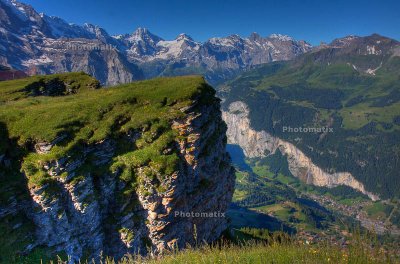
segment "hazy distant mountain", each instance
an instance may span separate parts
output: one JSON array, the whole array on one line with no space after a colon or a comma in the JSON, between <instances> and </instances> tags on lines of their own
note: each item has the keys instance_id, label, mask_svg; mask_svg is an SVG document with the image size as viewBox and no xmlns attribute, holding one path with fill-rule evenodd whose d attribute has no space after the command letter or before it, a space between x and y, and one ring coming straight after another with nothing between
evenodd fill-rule
<instances>
[{"instance_id":1,"label":"hazy distant mountain","mask_svg":"<svg viewBox=\"0 0 400 264\"><path fill-rule=\"evenodd\" d=\"M94 76L103 83L112 84L129 82L133 80L165 75L198 74L204 74L211 83L223 80L242 70L251 68L252 66L273 61L289 60L312 49L311 45L303 41L297 41L287 36L275 34L264 38L255 33L251 34L248 38L242 38L237 35L220 38L212 38L204 43L196 42L189 36L181 33L175 40L165 40L151 33L148 29L140 28L131 34L111 36L103 29L95 25L87 24L82 26L68 23L60 18L38 13L30 6L13 0L0 0L0 64L6 66L32 74L36 74L78 71L84 71Z\"/></svg>"}]
</instances>

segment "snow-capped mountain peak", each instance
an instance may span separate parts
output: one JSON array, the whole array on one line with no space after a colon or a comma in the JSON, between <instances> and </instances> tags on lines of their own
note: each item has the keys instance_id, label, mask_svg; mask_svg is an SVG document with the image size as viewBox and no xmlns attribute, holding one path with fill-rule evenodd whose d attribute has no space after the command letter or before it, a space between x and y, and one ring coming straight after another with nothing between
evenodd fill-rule
<instances>
[{"instance_id":1,"label":"snow-capped mountain peak","mask_svg":"<svg viewBox=\"0 0 400 264\"><path fill-rule=\"evenodd\" d=\"M139 27L130 35L125 39L128 41L132 43L137 43L141 41L148 42L152 42L150 43L155 44L158 42L162 40L163 39L151 33L147 28L143 28Z\"/></svg>"},{"instance_id":2,"label":"snow-capped mountain peak","mask_svg":"<svg viewBox=\"0 0 400 264\"><path fill-rule=\"evenodd\" d=\"M179 34L176 38L177 41L187 40L188 41L195 41L190 36L184 33L180 33L182 34Z\"/></svg>"},{"instance_id":3,"label":"snow-capped mountain peak","mask_svg":"<svg viewBox=\"0 0 400 264\"><path fill-rule=\"evenodd\" d=\"M236 34L234 34L229 36L221 38L212 38L205 42L215 46L220 46L225 47L232 48L238 45L239 44L243 43L243 39L238 35Z\"/></svg>"},{"instance_id":4,"label":"snow-capped mountain peak","mask_svg":"<svg viewBox=\"0 0 400 264\"><path fill-rule=\"evenodd\" d=\"M273 33L275 34L271 34L268 38L272 39L276 39L282 41L291 41L295 40L291 37L287 35L277 34Z\"/></svg>"}]
</instances>

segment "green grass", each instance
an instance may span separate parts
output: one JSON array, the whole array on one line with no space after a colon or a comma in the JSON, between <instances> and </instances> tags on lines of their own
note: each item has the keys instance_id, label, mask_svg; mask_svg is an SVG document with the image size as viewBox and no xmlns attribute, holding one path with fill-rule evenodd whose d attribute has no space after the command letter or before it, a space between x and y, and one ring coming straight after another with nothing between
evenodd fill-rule
<instances>
[{"instance_id":1,"label":"green grass","mask_svg":"<svg viewBox=\"0 0 400 264\"><path fill-rule=\"evenodd\" d=\"M362 103L354 106L341 109L340 113L343 118L343 122L344 128L349 129L354 129L352 130L358 129L373 121L380 122L391 123L394 117L399 115L400 111L400 103L393 104L389 106L381 107L372 107L367 103Z\"/></svg>"},{"instance_id":2,"label":"green grass","mask_svg":"<svg viewBox=\"0 0 400 264\"><path fill-rule=\"evenodd\" d=\"M338 202L344 205L346 205L350 206L359 204L368 200L366 198L358 197L356 198L350 198L338 199ZM331 198L335 199L336 197L334 196Z\"/></svg>"},{"instance_id":3,"label":"green grass","mask_svg":"<svg viewBox=\"0 0 400 264\"><path fill-rule=\"evenodd\" d=\"M361 243L350 246L348 249L343 249L337 246L325 244L317 245L307 245L303 243L273 243L269 246L262 243L248 242L241 246L228 244L220 246L204 246L196 249L192 248L165 255L167 256L156 258L143 258L130 256L126 257L118 263L123 264L142 263L173 263L177 264L184 263L273 263L343 263L393 263L385 253L379 251L380 248L374 249L370 249ZM105 263L117 263L109 258Z\"/></svg>"},{"instance_id":4,"label":"green grass","mask_svg":"<svg viewBox=\"0 0 400 264\"><path fill-rule=\"evenodd\" d=\"M272 215L284 223L288 223L295 222L295 225L298 230L318 231L313 224L309 222L309 220L303 211L300 205L293 202L286 202L278 203L274 204L252 208L250 209L259 212L263 212L263 213Z\"/></svg>"},{"instance_id":5,"label":"green grass","mask_svg":"<svg viewBox=\"0 0 400 264\"><path fill-rule=\"evenodd\" d=\"M248 194L246 191L235 188L235 190L233 196L233 202L243 200ZM240 184L246 183L246 172L236 171L236 181Z\"/></svg>"},{"instance_id":6,"label":"green grass","mask_svg":"<svg viewBox=\"0 0 400 264\"><path fill-rule=\"evenodd\" d=\"M384 202L374 202L366 208L366 211L369 216L376 219L385 220L390 214L394 207L393 206L393 205L382 203Z\"/></svg>"},{"instance_id":7,"label":"green grass","mask_svg":"<svg viewBox=\"0 0 400 264\"><path fill-rule=\"evenodd\" d=\"M201 93L203 81L198 77L186 77L184 78L162 78L149 81L140 82L99 90L87 90L75 95L56 97L31 97L13 101L8 100L0 106L0 122L6 123L11 137L19 137L20 141L35 140L51 141L61 132L68 128L74 132L78 138L93 142L102 139L111 133L112 127L116 122L125 123L119 127L119 131L127 131L144 125L148 122L155 119L169 119L178 115L177 108L190 104L190 100ZM9 83L0 83L0 91L11 87ZM0 96L0 98L7 100L7 96ZM168 106L177 103L175 107Z\"/></svg>"},{"instance_id":8,"label":"green grass","mask_svg":"<svg viewBox=\"0 0 400 264\"><path fill-rule=\"evenodd\" d=\"M40 186L53 181L42 169L43 163L58 159L67 155L72 156L76 153L80 154L82 146L95 143L107 138L118 138L132 131L143 131L143 137L136 142L136 150L132 149L116 157L112 169L123 169L126 173L122 175L127 181L127 173L131 174L132 168L148 164L161 174L170 174L174 171L177 158L176 153L165 155L161 152L175 140L177 133L171 127L172 120L184 117L184 113L179 109L191 105L195 97L207 103L214 102L213 91L198 75L178 78L162 78L128 84L110 88L97 90L89 89L84 89L75 94L55 97L43 96L34 97L30 96L9 99L10 91L21 91L22 84L26 85L29 80L0 83L0 91L5 91L0 98L4 101L0 106L0 123L5 124L9 138L16 139L22 148L33 142L50 142L61 136L65 136L64 140L52 148L50 153L44 154L29 153L24 159L22 169L28 177L30 186ZM77 78L76 82L84 86L89 76L75 73L63 78ZM42 78L51 79L48 75ZM60 78L59 74L53 78ZM33 81L39 77L32 77Z\"/></svg>"},{"instance_id":9,"label":"green grass","mask_svg":"<svg viewBox=\"0 0 400 264\"><path fill-rule=\"evenodd\" d=\"M272 214L278 218L279 219L285 221L287 221L291 213L290 214L290 209L294 207L287 206L284 204L274 204L272 205L264 206L252 208L254 210L261 211L268 214L268 213Z\"/></svg>"},{"instance_id":10,"label":"green grass","mask_svg":"<svg viewBox=\"0 0 400 264\"><path fill-rule=\"evenodd\" d=\"M57 84L61 85L56 91L61 93L53 95L62 95L78 93L83 92L81 91L96 89L100 87L99 82L94 78L82 72L78 73L69 73L49 75L40 75L16 80L6 81L2 81L0 84L0 103L25 98L32 96L36 93L44 92L49 90L49 84ZM61 88L69 88L66 90Z\"/></svg>"}]
</instances>

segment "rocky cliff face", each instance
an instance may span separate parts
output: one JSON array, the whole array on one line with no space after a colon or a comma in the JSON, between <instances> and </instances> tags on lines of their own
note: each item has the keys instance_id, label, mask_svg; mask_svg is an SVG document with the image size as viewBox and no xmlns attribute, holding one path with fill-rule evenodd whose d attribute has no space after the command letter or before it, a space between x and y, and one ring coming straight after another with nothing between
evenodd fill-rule
<instances>
[{"instance_id":1,"label":"rocky cliff face","mask_svg":"<svg viewBox=\"0 0 400 264\"><path fill-rule=\"evenodd\" d=\"M243 150L246 156L250 158L261 157L274 153L278 150L287 157L290 172L296 177L308 184L312 184L317 186L334 187L340 185L345 185L355 189L367 195L374 201L380 198L376 195L366 190L363 184L358 181L348 172L328 173L314 164L311 159L293 144L285 141L273 136L265 131L256 131L251 128L248 116L249 110L246 104L240 101L229 104L229 111L223 113L223 118L228 127L227 134L229 144L238 144Z\"/></svg>"},{"instance_id":2,"label":"rocky cliff face","mask_svg":"<svg viewBox=\"0 0 400 264\"><path fill-rule=\"evenodd\" d=\"M218 104L211 106L199 107L195 112L185 108L186 116L174 122L173 128L177 130L182 139L176 142L176 147L180 157L177 171L163 177L162 181L157 186L149 174L162 174L151 167L145 165L137 169L136 173L143 181L138 192L125 200L121 199L119 193L124 190L124 183L118 180L118 170L114 172L90 171L82 172L82 167L90 158L96 167L101 167L111 162L116 150L116 141L107 139L86 146L77 157L65 157L43 164L43 170L55 181L37 188L32 186L29 191L33 201L33 211L29 213L36 225L37 245L44 245L66 251L75 261L84 255L83 249L89 250L92 256L98 256L102 250L106 255L121 256L127 252L146 254L150 250L158 252L168 249L179 248L202 241L214 241L228 225L224 214L231 200L234 186L234 176L229 157L225 150L226 138L225 133L226 127L222 120ZM42 143L36 145L36 152L40 155L46 155L55 143ZM142 137L141 133L133 133L126 138L126 144L132 144ZM172 148L164 151L172 152Z\"/></svg>"},{"instance_id":3,"label":"rocky cliff face","mask_svg":"<svg viewBox=\"0 0 400 264\"><path fill-rule=\"evenodd\" d=\"M221 117L221 113L217 104L211 108L204 107L198 112L191 112L190 108L186 110L190 113L184 119L176 120L173 126L183 138L178 141L179 154L182 160L178 171L162 181L160 185L165 188L165 192L157 192L151 182L146 180L144 189L139 195L140 202L147 213L149 236L159 252L166 248L183 247L187 244L203 241L212 241L218 238L227 225L226 219L223 215L230 203L234 189L234 171L230 164L230 159L225 150L226 140L226 126ZM186 213L193 213L194 217L187 217ZM208 216L197 216L208 213ZM146 168L141 168L143 174ZM145 193L152 193L146 197Z\"/></svg>"},{"instance_id":4,"label":"rocky cliff face","mask_svg":"<svg viewBox=\"0 0 400 264\"><path fill-rule=\"evenodd\" d=\"M226 211L230 203L234 189L234 171L226 150L226 124L222 121L219 100L215 96L215 91L199 77L159 79L107 89L90 89L69 95L41 96L36 100L47 100L44 107L51 105L57 109L68 108L61 101L74 104L80 100L91 100L87 103L79 104L83 112L91 107L98 93L107 94L111 101L98 105L94 113L91 109L87 117L101 113L93 122L78 123L79 132L73 131L76 123L61 118L58 132L53 140L40 140L31 135L28 146L10 139L21 132L12 130L13 124L0 117L0 132L6 144L0 146L0 179L4 193L0 200L0 224L15 219L17 214L23 214L33 222L35 235L26 247L20 250L26 254L39 247L49 249L52 253L65 252L75 261L82 257L98 257L102 252L104 256L122 257L126 253L159 253L169 249L181 248L199 242L216 240L227 227ZM46 127L36 127L41 138L55 117L40 115ZM94 140L89 140L96 130L105 128L111 122L111 130ZM15 195L9 190L27 191L25 195ZM36 116L34 109L21 118ZM33 98L34 94L25 98L18 98L22 103ZM23 178L17 185L8 178ZM120 129L133 121L134 126L129 129ZM8 232L17 232L22 223L13 230Z\"/></svg>"}]
</instances>

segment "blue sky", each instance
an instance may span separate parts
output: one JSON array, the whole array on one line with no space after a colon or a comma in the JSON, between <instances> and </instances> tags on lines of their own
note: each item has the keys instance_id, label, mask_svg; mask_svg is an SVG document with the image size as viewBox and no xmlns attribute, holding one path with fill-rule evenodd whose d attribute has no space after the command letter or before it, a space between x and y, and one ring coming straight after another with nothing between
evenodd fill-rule
<instances>
[{"instance_id":1,"label":"blue sky","mask_svg":"<svg viewBox=\"0 0 400 264\"><path fill-rule=\"evenodd\" d=\"M173 39L180 33L186 33L192 36L195 40L204 41L211 37L238 34L242 36L247 36L252 32L258 32L262 37L274 33L286 34L298 39L303 39L315 45L322 41L329 42L335 38L353 34L362 36L377 33L400 40L400 1L396 0L300 0L239 0L200 0L196 1L184 0L165 0L161 1L144 0L140 1L135 0L23 0L21 1L32 5L37 11L63 18L69 22L80 24L87 22L98 25L104 28L111 34L130 33L138 27L145 27L155 34L167 39Z\"/></svg>"}]
</instances>

